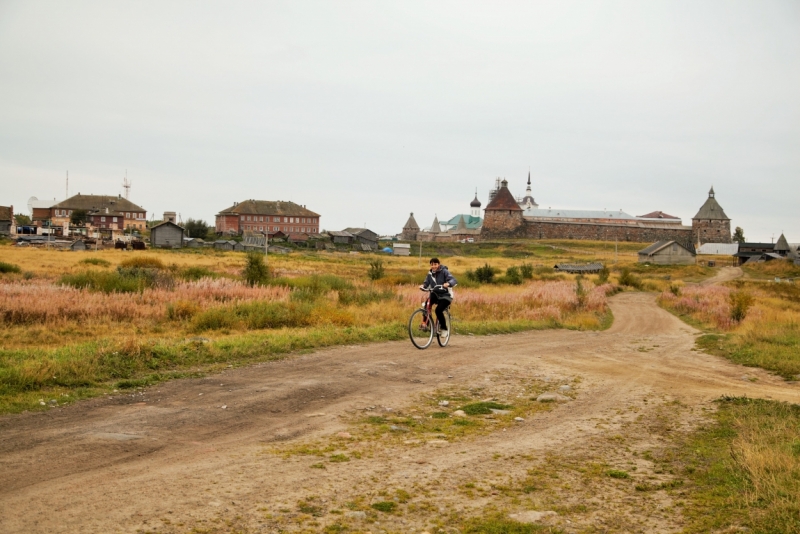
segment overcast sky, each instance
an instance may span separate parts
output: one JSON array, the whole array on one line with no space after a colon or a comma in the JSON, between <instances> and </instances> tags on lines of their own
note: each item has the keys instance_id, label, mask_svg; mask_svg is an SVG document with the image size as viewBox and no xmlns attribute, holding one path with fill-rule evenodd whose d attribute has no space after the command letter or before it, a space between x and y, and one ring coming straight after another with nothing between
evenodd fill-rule
<instances>
[{"instance_id":1,"label":"overcast sky","mask_svg":"<svg viewBox=\"0 0 800 534\"><path fill-rule=\"evenodd\" d=\"M505 177L513 194L522 196L530 166L535 200L543 207L623 210L635 216L659 209L691 222L712 184L733 226L742 226L748 239L767 241L784 230L789 242L800 242L800 7L799 1L471 2L348 1L226 2L0 1L0 203L26 213L28 197L64 199L66 170L70 174L70 193L119 194L126 169L132 183L131 200L159 216L168 209L213 223L215 213L243 199L291 200L321 214L324 229L365 225L380 233L398 233L412 210L421 225L467 212L476 187L483 205L496 176Z\"/></svg>"}]
</instances>

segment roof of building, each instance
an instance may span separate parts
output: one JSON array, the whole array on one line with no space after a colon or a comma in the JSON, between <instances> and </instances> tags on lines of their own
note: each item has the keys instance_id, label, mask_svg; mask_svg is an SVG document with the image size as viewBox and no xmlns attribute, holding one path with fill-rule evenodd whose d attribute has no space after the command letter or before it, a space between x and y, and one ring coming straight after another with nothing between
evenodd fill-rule
<instances>
[{"instance_id":1,"label":"roof of building","mask_svg":"<svg viewBox=\"0 0 800 534\"><path fill-rule=\"evenodd\" d=\"M177 224L170 221L164 221L160 223L151 227L150 229L151 231L157 228L163 227L166 225L170 225L178 228L182 230L183 231L185 231L185 228Z\"/></svg>"},{"instance_id":2,"label":"roof of building","mask_svg":"<svg viewBox=\"0 0 800 534\"><path fill-rule=\"evenodd\" d=\"M494 196L485 209L485 210L524 211L517 203L507 186L507 180L502 180L500 189L496 191Z\"/></svg>"},{"instance_id":3,"label":"roof of building","mask_svg":"<svg viewBox=\"0 0 800 534\"><path fill-rule=\"evenodd\" d=\"M13 214L10 206L0 206L0 221L11 221L13 218Z\"/></svg>"},{"instance_id":4,"label":"roof of building","mask_svg":"<svg viewBox=\"0 0 800 534\"><path fill-rule=\"evenodd\" d=\"M783 233L780 236L773 249L776 252L789 252L790 248L788 243Z\"/></svg>"},{"instance_id":5,"label":"roof of building","mask_svg":"<svg viewBox=\"0 0 800 534\"><path fill-rule=\"evenodd\" d=\"M268 215L295 216L318 217L320 215L302 206L290 201L271 201L257 200L249 199L223 210L217 215L231 214L240 215Z\"/></svg>"},{"instance_id":6,"label":"roof of building","mask_svg":"<svg viewBox=\"0 0 800 534\"><path fill-rule=\"evenodd\" d=\"M412 211L409 218L403 228L404 229L419 230L420 228L414 218L413 213Z\"/></svg>"},{"instance_id":7,"label":"roof of building","mask_svg":"<svg viewBox=\"0 0 800 534\"><path fill-rule=\"evenodd\" d=\"M527 217L565 218L586 219L619 219L634 220L638 218L621 211L581 210L547 209L539 208L526 209L523 215Z\"/></svg>"},{"instance_id":8,"label":"roof of building","mask_svg":"<svg viewBox=\"0 0 800 534\"><path fill-rule=\"evenodd\" d=\"M437 216L435 216L434 220L430 228L429 232L434 233L441 233L441 228Z\"/></svg>"},{"instance_id":9,"label":"roof of building","mask_svg":"<svg viewBox=\"0 0 800 534\"><path fill-rule=\"evenodd\" d=\"M734 255L738 253L739 249L739 243L705 243L700 246L698 253L704 255Z\"/></svg>"},{"instance_id":10,"label":"roof of building","mask_svg":"<svg viewBox=\"0 0 800 534\"><path fill-rule=\"evenodd\" d=\"M722 208L716 200L713 185L709 192L709 196L698 212L692 219L720 220L730 220L724 212Z\"/></svg>"},{"instance_id":11,"label":"roof of building","mask_svg":"<svg viewBox=\"0 0 800 534\"><path fill-rule=\"evenodd\" d=\"M376 237L372 240L377 240L377 233L374 232L366 228L345 228L344 231L348 232L354 235L354 236L358 236L364 238L368 238L369 234L367 236L363 235L369 233Z\"/></svg>"},{"instance_id":12,"label":"roof of building","mask_svg":"<svg viewBox=\"0 0 800 534\"><path fill-rule=\"evenodd\" d=\"M638 218L657 219L675 219L680 220L680 218L663 212L664 211L654 211L644 215L637 216Z\"/></svg>"},{"instance_id":13,"label":"roof of building","mask_svg":"<svg viewBox=\"0 0 800 534\"><path fill-rule=\"evenodd\" d=\"M111 211L121 212L140 211L146 211L145 209L120 196L104 195L82 195L80 193L53 205L52 208L63 209L93 211L103 211L107 208Z\"/></svg>"},{"instance_id":14,"label":"roof of building","mask_svg":"<svg viewBox=\"0 0 800 534\"><path fill-rule=\"evenodd\" d=\"M351 238L355 236L352 234L346 231L328 231L327 233L332 237L347 237Z\"/></svg>"},{"instance_id":15,"label":"roof of building","mask_svg":"<svg viewBox=\"0 0 800 534\"><path fill-rule=\"evenodd\" d=\"M768 243L748 242L744 242L739 244L740 249L743 248L757 248L774 249L774 243Z\"/></svg>"},{"instance_id":16,"label":"roof of building","mask_svg":"<svg viewBox=\"0 0 800 534\"><path fill-rule=\"evenodd\" d=\"M473 201L471 201L470 206L474 208L478 208L481 207L481 203L477 196L477 189Z\"/></svg>"},{"instance_id":17,"label":"roof of building","mask_svg":"<svg viewBox=\"0 0 800 534\"><path fill-rule=\"evenodd\" d=\"M644 249L638 251L638 255L651 256L668 247L673 244L675 244L686 250L692 254L696 254L692 247L691 249L685 245L677 241L673 240L663 240L652 244Z\"/></svg>"},{"instance_id":18,"label":"roof of building","mask_svg":"<svg viewBox=\"0 0 800 534\"><path fill-rule=\"evenodd\" d=\"M299 234L295 233L293 234L289 234L288 238L290 242L291 241L303 242L308 241L309 237L308 235L304 234Z\"/></svg>"},{"instance_id":19,"label":"roof of building","mask_svg":"<svg viewBox=\"0 0 800 534\"><path fill-rule=\"evenodd\" d=\"M457 226L463 222L467 229L478 229L482 227L483 219L479 217L475 217L468 214L459 214L444 223L449 226Z\"/></svg>"}]
</instances>

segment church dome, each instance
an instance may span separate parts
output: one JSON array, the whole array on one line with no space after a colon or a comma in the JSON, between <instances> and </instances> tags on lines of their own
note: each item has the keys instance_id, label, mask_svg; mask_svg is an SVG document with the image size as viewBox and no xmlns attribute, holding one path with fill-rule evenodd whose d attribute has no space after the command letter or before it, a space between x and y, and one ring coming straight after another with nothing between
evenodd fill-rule
<instances>
[{"instance_id":1,"label":"church dome","mask_svg":"<svg viewBox=\"0 0 800 534\"><path fill-rule=\"evenodd\" d=\"M470 204L470 206L474 208L478 208L481 207L481 203L477 197L477 192L474 199Z\"/></svg>"}]
</instances>

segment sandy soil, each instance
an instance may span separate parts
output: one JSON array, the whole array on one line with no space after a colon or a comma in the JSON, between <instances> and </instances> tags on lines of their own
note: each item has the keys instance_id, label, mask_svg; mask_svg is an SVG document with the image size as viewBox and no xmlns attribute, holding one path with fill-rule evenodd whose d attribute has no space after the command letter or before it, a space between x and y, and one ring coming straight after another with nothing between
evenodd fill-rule
<instances>
[{"instance_id":1,"label":"sandy soil","mask_svg":"<svg viewBox=\"0 0 800 534\"><path fill-rule=\"evenodd\" d=\"M350 526L348 532L448 532L448 517L480 515L495 510L511 513L555 509L559 514L543 520L572 532L674 532L683 522L670 493L638 495L631 482L588 474L581 466L636 467L635 479L659 480L665 476L650 459L677 434L693 429L713 407L710 401L726 393L800 402L800 388L758 369L745 368L693 350L696 331L656 306L654 294L624 293L611 298L614 326L606 332L544 331L489 337L454 336L450 347L418 351L407 342L341 347L227 372L203 379L173 381L148 390L102 398L44 412L0 417L0 531L6 533L105 532L249 532L320 532L333 523ZM481 388L497 398L509 398L527 380L553 388L572 383L574 399L500 430L457 440L437 439L411 444L393 441L377 447L361 440L354 417L408 409L423 395L445 388ZM313 441L322 443L345 430L368 452L361 459L311 468L320 458L271 452ZM369 503L387 499L398 488L409 493L400 513L384 514L370 510ZM516 494L507 488L538 478L539 491ZM299 501L313 504L315 513L301 513ZM361 506L367 516L350 510Z\"/></svg>"}]
</instances>

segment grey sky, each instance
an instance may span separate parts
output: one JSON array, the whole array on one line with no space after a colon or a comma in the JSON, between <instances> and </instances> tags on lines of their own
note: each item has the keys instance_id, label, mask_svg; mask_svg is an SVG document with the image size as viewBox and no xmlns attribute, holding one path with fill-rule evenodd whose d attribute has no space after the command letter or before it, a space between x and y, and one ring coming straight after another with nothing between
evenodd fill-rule
<instances>
[{"instance_id":1,"label":"grey sky","mask_svg":"<svg viewBox=\"0 0 800 534\"><path fill-rule=\"evenodd\" d=\"M133 184L131 200L160 216L165 209L212 222L216 212L246 198L296 201L321 214L325 229L365 225L381 233L398 233L412 210L421 224L467 211L476 186L483 204L496 175L507 178L513 194L522 195L530 165L536 201L543 207L623 210L634 215L660 209L690 222L712 184L733 225L744 226L748 239L768 241L784 229L790 242L800 242L800 1L709 2L281 2L0 2L0 206L12 203L23 212L29 196L63 199L65 170L70 170L70 193L118 194L126 167Z\"/></svg>"}]
</instances>

